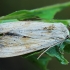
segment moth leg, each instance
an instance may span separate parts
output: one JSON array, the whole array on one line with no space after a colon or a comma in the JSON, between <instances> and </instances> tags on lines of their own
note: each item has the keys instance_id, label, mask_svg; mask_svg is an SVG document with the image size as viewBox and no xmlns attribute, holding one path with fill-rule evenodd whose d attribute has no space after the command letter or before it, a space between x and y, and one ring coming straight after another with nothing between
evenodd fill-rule
<instances>
[{"instance_id":1,"label":"moth leg","mask_svg":"<svg viewBox=\"0 0 70 70\"><path fill-rule=\"evenodd\" d=\"M63 41L59 44L57 46L59 47L57 47L60 53L63 54L64 54L64 51L63 50L65 45L63 44L65 40Z\"/></svg>"},{"instance_id":2,"label":"moth leg","mask_svg":"<svg viewBox=\"0 0 70 70\"><path fill-rule=\"evenodd\" d=\"M61 43L59 48L59 52L62 54L64 54L64 50L63 50L65 45L62 43Z\"/></svg>"},{"instance_id":3,"label":"moth leg","mask_svg":"<svg viewBox=\"0 0 70 70\"><path fill-rule=\"evenodd\" d=\"M49 47L41 53L38 57L37 59L38 59L47 51L52 47Z\"/></svg>"}]
</instances>

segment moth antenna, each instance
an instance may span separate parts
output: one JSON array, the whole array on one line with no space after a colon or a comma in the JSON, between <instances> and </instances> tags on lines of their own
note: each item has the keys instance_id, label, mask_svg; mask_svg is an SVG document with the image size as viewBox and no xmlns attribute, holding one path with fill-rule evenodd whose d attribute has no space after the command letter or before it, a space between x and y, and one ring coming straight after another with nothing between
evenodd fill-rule
<instances>
[{"instance_id":1,"label":"moth antenna","mask_svg":"<svg viewBox=\"0 0 70 70\"><path fill-rule=\"evenodd\" d=\"M55 45L51 45L53 46L49 47L43 52L39 55L37 59L38 59L47 51L52 47ZM55 43L57 44L62 44L64 41L60 42Z\"/></svg>"},{"instance_id":2,"label":"moth antenna","mask_svg":"<svg viewBox=\"0 0 70 70\"><path fill-rule=\"evenodd\" d=\"M45 51L44 49L44 52L43 52L39 55L37 59L38 59L47 51L52 47L48 47Z\"/></svg>"}]
</instances>

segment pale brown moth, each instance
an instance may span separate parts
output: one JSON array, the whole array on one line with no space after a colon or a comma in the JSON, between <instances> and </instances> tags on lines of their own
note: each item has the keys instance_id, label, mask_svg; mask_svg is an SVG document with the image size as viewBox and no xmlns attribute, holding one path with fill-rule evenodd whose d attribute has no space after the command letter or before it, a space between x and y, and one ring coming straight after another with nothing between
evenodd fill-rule
<instances>
[{"instance_id":1,"label":"pale brown moth","mask_svg":"<svg viewBox=\"0 0 70 70\"><path fill-rule=\"evenodd\" d=\"M0 26L0 58L3 58L17 56L22 55L36 51L40 50L46 48L44 49L48 48L46 51L50 48L58 44L59 44L64 41L69 34L69 32L66 26L62 23L50 23L46 22L34 21L16 21L18 22L13 22L1 23ZM40 57L43 53L39 56Z\"/></svg>"}]
</instances>

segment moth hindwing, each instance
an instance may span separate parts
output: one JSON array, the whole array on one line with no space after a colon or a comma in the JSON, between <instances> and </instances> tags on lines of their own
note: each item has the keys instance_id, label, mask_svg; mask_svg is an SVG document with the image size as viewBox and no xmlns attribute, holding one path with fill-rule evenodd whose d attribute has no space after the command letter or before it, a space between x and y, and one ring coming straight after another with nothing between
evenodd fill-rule
<instances>
[{"instance_id":1,"label":"moth hindwing","mask_svg":"<svg viewBox=\"0 0 70 70\"><path fill-rule=\"evenodd\" d=\"M11 57L15 56L22 55L36 51L40 50L44 48L48 48L56 45L60 43L66 39L66 38L69 34L69 32L65 25L61 23L49 23L45 22L33 21L16 21L18 22L14 22L2 23L0 25L0 58Z\"/></svg>"}]
</instances>

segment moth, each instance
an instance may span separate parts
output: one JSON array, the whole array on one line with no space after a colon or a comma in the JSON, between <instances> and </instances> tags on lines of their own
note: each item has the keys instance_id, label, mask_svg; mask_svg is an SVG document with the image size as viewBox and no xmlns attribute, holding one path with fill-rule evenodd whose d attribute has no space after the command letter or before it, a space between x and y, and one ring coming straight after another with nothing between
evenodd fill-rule
<instances>
[{"instance_id":1,"label":"moth","mask_svg":"<svg viewBox=\"0 0 70 70\"><path fill-rule=\"evenodd\" d=\"M17 56L22 55L33 52L44 49L53 47L58 44L59 44L64 41L69 34L69 32L66 26L62 23L52 23L37 21L15 21L17 22L13 22L1 23L0 26L0 58L3 58Z\"/></svg>"}]
</instances>

